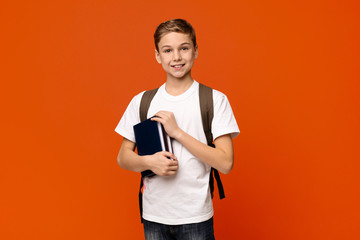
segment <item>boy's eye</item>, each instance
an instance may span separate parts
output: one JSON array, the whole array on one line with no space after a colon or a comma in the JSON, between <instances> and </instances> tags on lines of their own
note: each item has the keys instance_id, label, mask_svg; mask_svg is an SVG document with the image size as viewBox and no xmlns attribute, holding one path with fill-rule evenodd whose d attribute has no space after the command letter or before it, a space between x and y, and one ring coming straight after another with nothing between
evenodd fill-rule
<instances>
[{"instance_id":1,"label":"boy's eye","mask_svg":"<svg viewBox=\"0 0 360 240\"><path fill-rule=\"evenodd\" d=\"M182 50L188 50L188 47L183 47Z\"/></svg>"},{"instance_id":2,"label":"boy's eye","mask_svg":"<svg viewBox=\"0 0 360 240\"><path fill-rule=\"evenodd\" d=\"M170 53L172 51L169 49L165 49L164 52L166 53Z\"/></svg>"}]
</instances>

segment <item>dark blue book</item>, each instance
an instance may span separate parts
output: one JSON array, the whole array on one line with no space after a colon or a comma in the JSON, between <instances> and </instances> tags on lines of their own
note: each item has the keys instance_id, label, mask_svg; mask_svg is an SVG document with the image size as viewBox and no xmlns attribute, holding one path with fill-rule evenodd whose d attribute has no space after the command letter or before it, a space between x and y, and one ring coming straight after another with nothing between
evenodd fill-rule
<instances>
[{"instance_id":1,"label":"dark blue book","mask_svg":"<svg viewBox=\"0 0 360 240\"><path fill-rule=\"evenodd\" d=\"M133 126L138 155L142 156L147 155L151 155L161 151L167 151L172 153L172 146L170 137L167 134L164 128L161 123L148 119ZM148 177L156 175L150 169L145 171L141 172L142 177Z\"/></svg>"}]
</instances>

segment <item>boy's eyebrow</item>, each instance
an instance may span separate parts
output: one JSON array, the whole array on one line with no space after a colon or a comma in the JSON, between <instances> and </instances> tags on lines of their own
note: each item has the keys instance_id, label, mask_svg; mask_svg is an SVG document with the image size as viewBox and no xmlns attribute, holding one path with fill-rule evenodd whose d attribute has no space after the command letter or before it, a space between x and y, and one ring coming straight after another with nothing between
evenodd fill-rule
<instances>
[{"instance_id":1,"label":"boy's eyebrow","mask_svg":"<svg viewBox=\"0 0 360 240\"><path fill-rule=\"evenodd\" d=\"M191 43L189 42L184 42L180 44L180 46L185 45L191 45ZM169 45L165 45L161 47L161 49L169 47L173 47Z\"/></svg>"}]
</instances>

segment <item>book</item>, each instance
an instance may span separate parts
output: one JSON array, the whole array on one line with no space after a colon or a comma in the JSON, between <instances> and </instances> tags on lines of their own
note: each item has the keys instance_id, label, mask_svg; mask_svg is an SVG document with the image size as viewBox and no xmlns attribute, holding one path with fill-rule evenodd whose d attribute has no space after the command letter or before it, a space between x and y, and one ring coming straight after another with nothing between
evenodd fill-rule
<instances>
[{"instance_id":1,"label":"book","mask_svg":"<svg viewBox=\"0 0 360 240\"><path fill-rule=\"evenodd\" d=\"M173 153L171 138L167 134L162 124L158 122L154 121L153 122L150 118L133 126L138 155L142 156L147 155L151 155L161 151L167 151ZM141 172L142 177L148 177L156 175L150 169L145 171Z\"/></svg>"}]
</instances>

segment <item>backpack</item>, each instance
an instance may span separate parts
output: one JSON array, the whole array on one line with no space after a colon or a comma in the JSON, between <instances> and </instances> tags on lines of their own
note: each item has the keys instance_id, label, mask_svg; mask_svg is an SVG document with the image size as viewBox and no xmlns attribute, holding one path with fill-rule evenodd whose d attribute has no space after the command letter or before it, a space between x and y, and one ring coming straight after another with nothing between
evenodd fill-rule
<instances>
[{"instance_id":1,"label":"backpack","mask_svg":"<svg viewBox=\"0 0 360 240\"><path fill-rule=\"evenodd\" d=\"M211 127L213 116L213 99L212 88L206 86L200 83L199 84L199 98L201 114L202 121L203 125L203 129L206 136L208 146L215 147L212 140L213 136L211 131ZM158 88L144 92L140 104L139 112L140 116L140 120L141 122L146 120L149 107L152 100L158 90ZM220 199L226 198L225 197L224 191L223 187L218 170L211 168L209 181L210 191L213 199L214 185L214 176L218 184L217 185ZM142 213L142 193L143 181L142 177L140 181L139 200L139 206L140 210L141 222L143 222Z\"/></svg>"}]
</instances>

